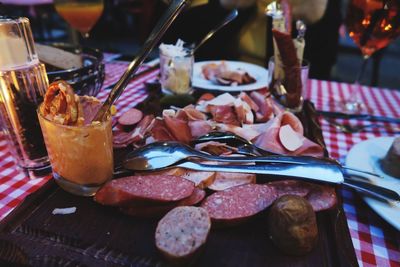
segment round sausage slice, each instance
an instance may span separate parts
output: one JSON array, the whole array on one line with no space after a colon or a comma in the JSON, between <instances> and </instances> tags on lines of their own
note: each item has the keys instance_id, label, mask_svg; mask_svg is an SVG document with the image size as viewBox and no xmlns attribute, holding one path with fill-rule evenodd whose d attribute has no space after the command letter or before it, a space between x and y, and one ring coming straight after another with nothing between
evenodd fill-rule
<instances>
[{"instance_id":1,"label":"round sausage slice","mask_svg":"<svg viewBox=\"0 0 400 267\"><path fill-rule=\"evenodd\" d=\"M205 199L201 206L207 210L213 222L220 224L234 225L242 222L246 220L270 206L277 197L275 189L266 185L254 184L248 184L246 185L238 186L222 191L216 192Z\"/></svg>"},{"instance_id":2,"label":"round sausage slice","mask_svg":"<svg viewBox=\"0 0 400 267\"><path fill-rule=\"evenodd\" d=\"M204 190L195 188L193 194L187 198L181 200L177 202L170 203L162 205L141 205L119 208L122 212L128 215L145 218L160 218L168 212L173 209L179 206L190 206L195 205L201 202L204 198L206 194Z\"/></svg>"},{"instance_id":3,"label":"round sausage slice","mask_svg":"<svg viewBox=\"0 0 400 267\"><path fill-rule=\"evenodd\" d=\"M310 203L313 208L314 211L316 212L329 209L337 205L337 199L335 189L333 186L325 185L312 184L310 193L306 196L306 198Z\"/></svg>"},{"instance_id":4,"label":"round sausage slice","mask_svg":"<svg viewBox=\"0 0 400 267\"><path fill-rule=\"evenodd\" d=\"M167 259L172 260L176 263L182 263L188 261L206 242L211 226L210 217L205 209L198 207L190 207L185 206L181 207L178 207L172 210L161 219L158 224L155 235L156 246Z\"/></svg>"},{"instance_id":5,"label":"round sausage slice","mask_svg":"<svg viewBox=\"0 0 400 267\"><path fill-rule=\"evenodd\" d=\"M284 195L296 195L301 197L305 197L310 191L312 186L308 183L296 180L280 180L278 181L269 182L268 185L272 187L276 190L278 197L278 198Z\"/></svg>"},{"instance_id":6,"label":"round sausage slice","mask_svg":"<svg viewBox=\"0 0 400 267\"><path fill-rule=\"evenodd\" d=\"M133 203L149 202L162 203L181 200L190 196L194 190L194 183L178 176L170 175L150 175L146 176L133 176L112 180L98 190L95 196L95 201L104 205L121 206L126 206Z\"/></svg>"},{"instance_id":7,"label":"round sausage slice","mask_svg":"<svg viewBox=\"0 0 400 267\"><path fill-rule=\"evenodd\" d=\"M131 108L122 114L118 119L118 123L123 126L133 126L138 123L142 119L143 115L142 111L139 110L135 108Z\"/></svg>"}]
</instances>

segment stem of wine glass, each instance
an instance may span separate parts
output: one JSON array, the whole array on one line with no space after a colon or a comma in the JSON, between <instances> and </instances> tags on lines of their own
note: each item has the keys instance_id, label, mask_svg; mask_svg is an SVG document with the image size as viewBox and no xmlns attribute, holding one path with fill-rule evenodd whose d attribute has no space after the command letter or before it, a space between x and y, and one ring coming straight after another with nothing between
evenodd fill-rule
<instances>
[{"instance_id":1,"label":"stem of wine glass","mask_svg":"<svg viewBox=\"0 0 400 267\"><path fill-rule=\"evenodd\" d=\"M353 113L357 113L364 109L364 104L362 103L360 93L361 85L360 83L365 71L368 62L369 56L364 56L363 59L361 67L358 72L354 83L350 88L350 94L348 98L344 103L344 107L347 112Z\"/></svg>"},{"instance_id":2,"label":"stem of wine glass","mask_svg":"<svg viewBox=\"0 0 400 267\"><path fill-rule=\"evenodd\" d=\"M81 32L81 34L84 39L88 39L90 35L89 36L89 32Z\"/></svg>"},{"instance_id":3,"label":"stem of wine glass","mask_svg":"<svg viewBox=\"0 0 400 267\"><path fill-rule=\"evenodd\" d=\"M364 75L367 64L369 57L370 56L363 56L363 58L362 62L361 67L358 72L355 80L355 84L360 84L361 82L361 80Z\"/></svg>"}]
</instances>

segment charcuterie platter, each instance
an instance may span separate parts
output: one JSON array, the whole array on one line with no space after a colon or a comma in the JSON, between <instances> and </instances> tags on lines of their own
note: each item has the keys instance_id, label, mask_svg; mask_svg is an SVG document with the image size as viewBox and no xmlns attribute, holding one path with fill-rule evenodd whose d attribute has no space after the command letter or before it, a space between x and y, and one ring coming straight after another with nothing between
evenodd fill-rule
<instances>
[{"instance_id":1,"label":"charcuterie platter","mask_svg":"<svg viewBox=\"0 0 400 267\"><path fill-rule=\"evenodd\" d=\"M188 212L196 218L204 218L202 211L192 210L177 210L174 216L165 216L159 224L160 218L149 218L142 215L158 206L150 206L146 209L142 209L140 214L132 214L132 209L106 205L125 200L108 193L115 189L115 184L102 188L96 196L94 202L92 197L79 197L65 192L51 180L45 186L31 195L3 221L0 227L1 260L24 265L42 266L55 265L60 266L73 264L77 266L168 266L169 262L165 260L159 250L166 249L164 230L171 223L179 224L182 220L175 221ZM316 243L311 251L301 256L289 255L273 244L267 231L270 214L270 210L264 207L270 206L275 199L267 199L263 202L264 208L257 205L249 205L241 203L243 210L235 210L227 204L223 213L235 213L244 221L235 226L225 227L212 227L202 251L190 264L197 266L357 266L356 260L339 193L337 192L334 205L329 205L330 209L317 212L316 221L318 232ZM222 190L212 196L210 188L204 190L194 189L192 184L178 180L160 180L156 177L147 179L149 186L137 180L128 182L141 189L134 193L139 199L150 199L154 201L185 201L186 205L194 205L205 197L201 205L209 213L213 212L212 202L219 198L225 199L237 189L241 195L248 195L249 201L254 197L250 192L257 192L264 195L270 188L263 185L251 183L240 187L233 187L230 192ZM303 110L296 116L301 120L305 138L322 147L322 153L327 153L312 103L306 101ZM149 97L137 108L147 115L160 115L164 108L160 102L159 91L151 91ZM121 137L119 144L121 147L115 149L115 161L117 166L131 148L122 146L129 140ZM167 187L173 184L180 184L181 188L169 197L158 193L162 183ZM71 214L59 214L56 209L75 208ZM289 185L282 191L278 182L276 192L286 192ZM313 196L307 192L309 202L313 205ZM197 222L207 228L208 220ZM214 190L218 190L218 186L225 186L224 183L214 184ZM146 190L151 186L154 190L147 194ZM228 223L238 223L227 218ZM216 215L211 214L214 224ZM116 183L124 180L116 179ZM314 201L318 208L318 201Z\"/></svg>"}]
</instances>

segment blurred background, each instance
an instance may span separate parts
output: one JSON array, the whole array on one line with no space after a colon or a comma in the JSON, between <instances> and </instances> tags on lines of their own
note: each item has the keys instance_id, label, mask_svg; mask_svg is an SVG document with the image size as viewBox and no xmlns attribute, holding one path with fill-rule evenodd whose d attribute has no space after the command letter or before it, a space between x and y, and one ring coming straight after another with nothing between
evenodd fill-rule
<instances>
[{"instance_id":1,"label":"blurred background","mask_svg":"<svg viewBox=\"0 0 400 267\"><path fill-rule=\"evenodd\" d=\"M104 0L104 9L100 18L91 31L89 38L84 39L79 35L71 33L71 28L56 11L52 0L1 0L1 12L8 15L23 16L30 18L35 40L39 42L62 43L71 42L73 37L78 38L83 45L98 48L105 52L121 53L123 59L131 59L146 39L152 28L167 6L164 0ZM364 76L361 80L361 84L377 86L393 89L400 88L400 39L397 39L386 48L375 53L369 61ZM362 58L360 50L348 35L344 27L340 27L336 63L332 69L330 79L345 82L354 82L356 76L362 62ZM265 34L260 36L255 42L265 43ZM159 52L154 50L150 57L156 57ZM196 25L184 25L196 31ZM342 8L344 13L346 3L342 3ZM261 56L258 61L261 65L263 61Z\"/></svg>"}]
</instances>

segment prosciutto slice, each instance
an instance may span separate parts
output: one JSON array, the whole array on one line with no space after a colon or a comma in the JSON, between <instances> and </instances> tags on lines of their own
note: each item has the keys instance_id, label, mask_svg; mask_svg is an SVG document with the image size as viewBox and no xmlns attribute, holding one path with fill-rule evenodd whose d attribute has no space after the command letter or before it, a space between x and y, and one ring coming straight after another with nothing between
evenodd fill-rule
<instances>
[{"instance_id":1,"label":"prosciutto slice","mask_svg":"<svg viewBox=\"0 0 400 267\"><path fill-rule=\"evenodd\" d=\"M201 120L198 120L194 121L189 121L188 124L192 137L195 138L202 136L212 131L213 130L212 125L213 124L209 121Z\"/></svg>"},{"instance_id":2,"label":"prosciutto slice","mask_svg":"<svg viewBox=\"0 0 400 267\"><path fill-rule=\"evenodd\" d=\"M231 132L244 138L248 140L252 140L261 134L257 131L251 128L245 129L241 127L233 125L220 123L216 123L215 126L216 127L218 131L227 132Z\"/></svg>"},{"instance_id":3,"label":"prosciutto slice","mask_svg":"<svg viewBox=\"0 0 400 267\"><path fill-rule=\"evenodd\" d=\"M259 109L256 113L256 121L259 122L265 122L269 120L274 116L273 109L273 105L270 97L266 97L266 96L256 91L252 91L250 95L252 100L256 103L259 108Z\"/></svg>"},{"instance_id":4,"label":"prosciutto slice","mask_svg":"<svg viewBox=\"0 0 400 267\"><path fill-rule=\"evenodd\" d=\"M304 130L300 120L293 114L288 112L283 113L278 115L273 120L269 122L265 132L258 136L256 140L255 139L255 144L261 148L278 154L299 155L306 155L310 156L323 157L323 148L319 145L309 140L303 136ZM293 130L299 139L301 140L302 144L299 148L293 151L289 151L282 145L282 141L280 140L279 135L280 128L285 125L289 125Z\"/></svg>"},{"instance_id":5,"label":"prosciutto slice","mask_svg":"<svg viewBox=\"0 0 400 267\"><path fill-rule=\"evenodd\" d=\"M238 120L237 116L232 107L227 105L223 105L219 106L211 106L210 109L213 119L215 122L233 125L239 126L240 124Z\"/></svg>"},{"instance_id":6,"label":"prosciutto slice","mask_svg":"<svg viewBox=\"0 0 400 267\"><path fill-rule=\"evenodd\" d=\"M189 143L192 139L192 137L190 129L187 121L174 117L169 116L165 116L163 117L166 127L169 131L174 137L174 141L175 140L185 143Z\"/></svg>"},{"instance_id":7,"label":"prosciutto slice","mask_svg":"<svg viewBox=\"0 0 400 267\"><path fill-rule=\"evenodd\" d=\"M166 125L163 119L157 118L155 120L152 132L152 136L155 142L156 141L176 141L175 137L172 134L166 126Z\"/></svg>"}]
</instances>

